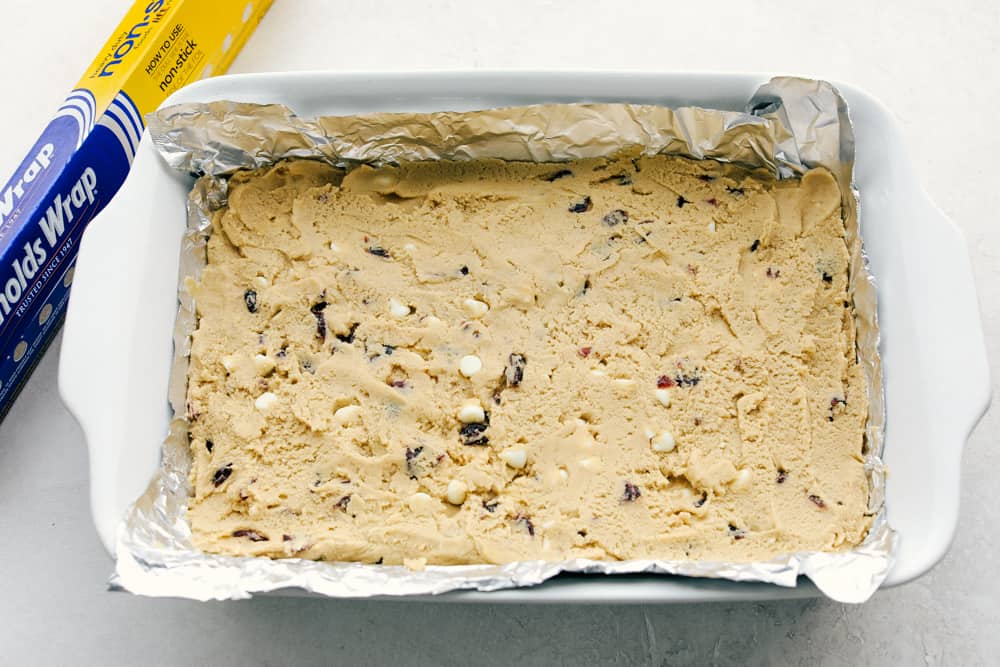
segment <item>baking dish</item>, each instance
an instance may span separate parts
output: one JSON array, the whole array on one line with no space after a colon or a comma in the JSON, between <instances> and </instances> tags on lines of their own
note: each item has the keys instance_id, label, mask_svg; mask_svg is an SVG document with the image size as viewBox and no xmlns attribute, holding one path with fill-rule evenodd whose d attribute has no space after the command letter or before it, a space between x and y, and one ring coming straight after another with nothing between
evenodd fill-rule
<instances>
[{"instance_id":1,"label":"baking dish","mask_svg":"<svg viewBox=\"0 0 1000 667\"><path fill-rule=\"evenodd\" d=\"M840 86L852 108L858 145L857 166L866 247L879 285L888 418L886 460L891 472L887 488L888 517L901 536L898 560L886 583L902 583L929 569L945 552L956 524L960 452L965 439L989 401L989 383L970 267L960 232L936 210L917 186L897 129L886 111L864 93ZM186 195L193 181L166 168L145 137L141 143L131 175L119 195L91 227L84 238L64 338L60 383L65 401L80 422L90 446L93 514L103 541L111 549L115 528L125 508L141 493L155 468L168 417L166 392L176 300L177 249L184 224ZM370 112L457 110L547 102L616 101L738 109L768 75L723 75L603 73L490 73L364 74L317 73L253 75L213 79L180 91L166 103L224 100L284 103L304 116ZM563 577L539 587L491 593L456 593L447 599L529 600L664 601L785 597L816 592L811 586L795 589L655 576L629 577Z\"/></svg>"}]
</instances>

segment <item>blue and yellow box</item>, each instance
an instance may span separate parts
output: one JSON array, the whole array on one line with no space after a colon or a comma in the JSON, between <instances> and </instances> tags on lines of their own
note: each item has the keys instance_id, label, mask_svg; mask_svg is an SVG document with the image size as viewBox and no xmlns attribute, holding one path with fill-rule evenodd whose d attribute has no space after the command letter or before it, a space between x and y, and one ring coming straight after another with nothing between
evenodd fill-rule
<instances>
[{"instance_id":1,"label":"blue and yellow box","mask_svg":"<svg viewBox=\"0 0 1000 667\"><path fill-rule=\"evenodd\" d=\"M125 180L144 128L144 115L156 109L169 94L189 82L225 72L270 4L270 0L141 0L133 6L96 59L52 119L6 185L0 191L0 419L5 414L62 321L69 292L79 238L89 221L109 202Z\"/></svg>"}]
</instances>

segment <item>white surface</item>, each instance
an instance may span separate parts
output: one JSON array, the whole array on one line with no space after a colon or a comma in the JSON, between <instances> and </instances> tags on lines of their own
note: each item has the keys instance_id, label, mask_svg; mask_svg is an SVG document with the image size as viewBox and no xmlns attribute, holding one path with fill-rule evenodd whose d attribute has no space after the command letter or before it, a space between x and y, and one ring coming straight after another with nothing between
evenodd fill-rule
<instances>
[{"instance_id":1,"label":"white surface","mask_svg":"<svg viewBox=\"0 0 1000 667\"><path fill-rule=\"evenodd\" d=\"M841 86L853 113L858 153L855 172L864 214L863 235L873 271L880 284L880 310L887 410L886 455L892 474L887 484L887 504L901 543L888 584L903 583L928 570L948 548L957 521L960 455L967 435L987 404L989 389L979 317L964 239L921 192L896 123L876 101L856 90ZM168 427L167 396L176 296L179 245L190 177L168 171L147 138L140 147L129 178L115 199L91 225L83 238L65 330L60 386L68 406L80 422L90 449L92 506L101 538L111 552L115 530L127 506L142 492L158 459L159 444ZM402 110L418 111L463 110L528 103L615 100L676 106L688 102L738 111L767 75L501 73L396 75L319 73L315 74L230 76L201 82L175 94L168 102L227 100L284 103L304 116ZM478 600L533 601L588 600L652 601L767 598L803 595L801 591L679 578L590 577L528 589L473 596ZM106 344L122 354L102 359L88 353ZM947 270L937 276L921 269L935 261ZM948 340L952 345L935 350L936 342ZM122 282L121 272L134 276Z\"/></svg>"},{"instance_id":2,"label":"white surface","mask_svg":"<svg viewBox=\"0 0 1000 667\"><path fill-rule=\"evenodd\" d=\"M273 599L231 605L138 599L102 591L109 564L89 520L87 465L82 435L56 398L54 346L0 430L0 524L5 540L0 628L5 660L15 663L172 663L259 664L416 661L440 664L578 662L766 664L991 664L1000 650L997 562L997 445L1000 417L992 410L971 439L964 458L962 510L955 544L939 567L913 584L883 592L861 608L812 601L661 607L499 607ZM279 0L231 70L343 68L572 67L786 71L849 81L873 93L898 115L924 189L966 233L976 275L995 384L1000 376L1000 192L990 167L1000 148L1000 134L983 133L995 123L1000 94L995 81L1000 10L991 2L928 3L848 2L814 10L799 2L679 3L508 3L475 10L470 2L360 3ZM0 173L9 174L122 14L123 3L101 0L52 8L44 3L3 0L0 6L5 27L0 82L6 94L0 113L5 141L0 148ZM956 128L943 127L935 116L945 103L963 109L964 121Z\"/></svg>"}]
</instances>

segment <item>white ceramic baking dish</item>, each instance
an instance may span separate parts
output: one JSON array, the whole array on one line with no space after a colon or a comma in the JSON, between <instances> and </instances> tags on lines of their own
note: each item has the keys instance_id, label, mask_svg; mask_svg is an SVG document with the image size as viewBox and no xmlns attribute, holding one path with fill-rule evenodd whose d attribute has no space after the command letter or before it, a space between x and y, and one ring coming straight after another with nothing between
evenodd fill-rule
<instances>
[{"instance_id":1,"label":"white ceramic baking dish","mask_svg":"<svg viewBox=\"0 0 1000 667\"><path fill-rule=\"evenodd\" d=\"M884 585L898 585L923 574L943 556L952 539L958 515L961 452L969 434L989 404L990 390L987 361L970 263L961 231L934 206L919 186L899 129L891 114L867 93L838 83L850 106L857 137L856 179L861 195L862 233L878 288L887 405L886 460L889 470L886 496L890 522L900 535L898 559ZM103 543L112 552L116 527L128 505L143 491L158 464L160 443L168 425L167 389L176 301L179 244L185 221L185 200L193 179L168 169L154 151L147 133L141 141L132 170L121 191L89 227L82 241L64 333L59 380L62 397L83 428L90 453L92 515ZM305 73L228 76L203 81L178 91L164 104L226 100L286 104L302 116L388 111L464 110L535 103L588 101L688 105L738 110L769 74L662 74L607 72L468 72L376 74ZM485 593L459 591L438 599L534 602L672 602L702 600L778 598L818 594L804 579L798 589L654 575L612 576L563 575L538 587Z\"/></svg>"}]
</instances>

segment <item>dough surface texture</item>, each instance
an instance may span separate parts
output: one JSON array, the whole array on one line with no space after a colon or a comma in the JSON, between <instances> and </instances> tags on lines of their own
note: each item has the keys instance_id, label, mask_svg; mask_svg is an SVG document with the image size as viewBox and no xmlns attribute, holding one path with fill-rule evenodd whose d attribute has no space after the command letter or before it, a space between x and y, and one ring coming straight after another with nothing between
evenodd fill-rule
<instances>
[{"instance_id":1,"label":"dough surface texture","mask_svg":"<svg viewBox=\"0 0 1000 667\"><path fill-rule=\"evenodd\" d=\"M227 207L215 213L204 272L193 286L199 319L187 372L192 461L189 519L196 546L211 553L382 563L462 564L579 558L751 561L802 550L843 550L861 542L870 524L862 450L868 399L856 357L840 191L829 173L817 169L787 182L717 162L657 157L537 164L488 161L417 163L342 172L317 162L295 161L231 177Z\"/></svg>"}]
</instances>

